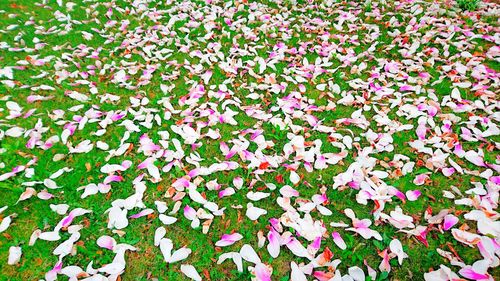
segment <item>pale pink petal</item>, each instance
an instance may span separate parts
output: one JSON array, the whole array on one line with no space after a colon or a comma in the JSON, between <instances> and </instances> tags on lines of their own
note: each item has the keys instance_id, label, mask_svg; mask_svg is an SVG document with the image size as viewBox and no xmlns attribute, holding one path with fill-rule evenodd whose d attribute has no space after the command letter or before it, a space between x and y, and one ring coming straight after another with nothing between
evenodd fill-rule
<instances>
[{"instance_id":1,"label":"pale pink petal","mask_svg":"<svg viewBox=\"0 0 500 281\"><path fill-rule=\"evenodd\" d=\"M345 242L338 232L333 232L332 235L334 242L340 249L345 250L347 247Z\"/></svg>"},{"instance_id":2,"label":"pale pink petal","mask_svg":"<svg viewBox=\"0 0 500 281\"><path fill-rule=\"evenodd\" d=\"M413 182L414 184L419 186L424 184L425 182L429 177L427 174L420 174L416 176Z\"/></svg>"},{"instance_id":3,"label":"pale pink petal","mask_svg":"<svg viewBox=\"0 0 500 281\"><path fill-rule=\"evenodd\" d=\"M242 239L244 237L240 234L238 233L235 233L231 234L226 234L222 235L221 239L214 244L219 247L223 247L231 245L238 241Z\"/></svg>"},{"instance_id":4,"label":"pale pink petal","mask_svg":"<svg viewBox=\"0 0 500 281\"><path fill-rule=\"evenodd\" d=\"M266 265L260 263L255 266L255 272L256 280L261 281L271 281L271 273Z\"/></svg>"},{"instance_id":5,"label":"pale pink petal","mask_svg":"<svg viewBox=\"0 0 500 281\"><path fill-rule=\"evenodd\" d=\"M273 229L272 228L269 232L267 237L269 241L269 244L267 245L267 249L271 257L275 258L278 257L279 253L280 253L280 249L279 234Z\"/></svg>"},{"instance_id":6,"label":"pale pink petal","mask_svg":"<svg viewBox=\"0 0 500 281\"><path fill-rule=\"evenodd\" d=\"M116 242L115 239L109 236L100 236L97 241L97 245L103 248L105 248L111 250L116 246Z\"/></svg>"},{"instance_id":7,"label":"pale pink petal","mask_svg":"<svg viewBox=\"0 0 500 281\"><path fill-rule=\"evenodd\" d=\"M421 192L418 190L410 190L406 192L406 196L409 201L415 201L421 196Z\"/></svg>"}]
</instances>

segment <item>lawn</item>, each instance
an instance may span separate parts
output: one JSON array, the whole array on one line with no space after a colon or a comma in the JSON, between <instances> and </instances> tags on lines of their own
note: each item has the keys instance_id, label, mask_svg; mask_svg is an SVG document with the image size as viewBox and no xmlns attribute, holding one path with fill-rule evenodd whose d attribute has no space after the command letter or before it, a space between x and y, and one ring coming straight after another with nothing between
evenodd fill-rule
<instances>
[{"instance_id":1,"label":"lawn","mask_svg":"<svg viewBox=\"0 0 500 281\"><path fill-rule=\"evenodd\" d=\"M500 223L497 211L500 186L500 24L500 4L484 1L326 1L112 0L0 0L0 235L0 280L323 280L494 280L500 278Z\"/></svg>"}]
</instances>

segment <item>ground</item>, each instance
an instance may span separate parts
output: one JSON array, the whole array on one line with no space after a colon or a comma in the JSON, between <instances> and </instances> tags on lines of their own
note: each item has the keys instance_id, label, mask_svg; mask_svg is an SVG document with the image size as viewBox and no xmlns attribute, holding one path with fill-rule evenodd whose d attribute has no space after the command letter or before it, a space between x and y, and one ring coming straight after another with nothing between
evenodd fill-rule
<instances>
[{"instance_id":1,"label":"ground","mask_svg":"<svg viewBox=\"0 0 500 281\"><path fill-rule=\"evenodd\" d=\"M475 280L492 280L500 275L498 266L500 225L497 210L500 183L498 73L500 66L499 4L481 2L475 11L464 11L453 1L297 1L82 1L55 1L7 0L0 2L0 168L0 280L66 279L111 280L184 280L190 278L208 280L386 280L447 280L460 277ZM240 271L232 258L218 262L224 252L244 259ZM180 261L172 262L168 245L183 256ZM354 274L359 267L365 277Z\"/></svg>"}]
</instances>

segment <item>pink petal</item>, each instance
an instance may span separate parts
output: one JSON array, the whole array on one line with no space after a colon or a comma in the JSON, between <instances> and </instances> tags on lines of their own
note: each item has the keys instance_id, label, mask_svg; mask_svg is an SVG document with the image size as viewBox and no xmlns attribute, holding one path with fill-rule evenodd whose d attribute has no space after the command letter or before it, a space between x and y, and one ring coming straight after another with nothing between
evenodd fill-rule
<instances>
[{"instance_id":1,"label":"pink petal","mask_svg":"<svg viewBox=\"0 0 500 281\"><path fill-rule=\"evenodd\" d=\"M218 197L221 198L233 195L235 192L236 191L232 188L227 188L219 192Z\"/></svg>"},{"instance_id":2,"label":"pink petal","mask_svg":"<svg viewBox=\"0 0 500 281\"><path fill-rule=\"evenodd\" d=\"M233 244L238 241L242 239L244 237L240 234L238 233L235 233L231 234L226 234L222 235L221 239L215 243L215 246L222 247L228 246Z\"/></svg>"},{"instance_id":3,"label":"pink petal","mask_svg":"<svg viewBox=\"0 0 500 281\"><path fill-rule=\"evenodd\" d=\"M109 236L100 236L97 241L97 245L103 248L105 248L111 250L115 247L116 243L115 239Z\"/></svg>"},{"instance_id":4,"label":"pink petal","mask_svg":"<svg viewBox=\"0 0 500 281\"><path fill-rule=\"evenodd\" d=\"M333 232L332 235L334 242L340 249L345 250L347 247L345 242L338 232Z\"/></svg>"},{"instance_id":5,"label":"pink petal","mask_svg":"<svg viewBox=\"0 0 500 281\"><path fill-rule=\"evenodd\" d=\"M488 280L490 279L488 274L481 274L474 271L471 267L466 267L468 268L464 268L459 271L459 274L466 278L473 280Z\"/></svg>"},{"instance_id":6,"label":"pink petal","mask_svg":"<svg viewBox=\"0 0 500 281\"><path fill-rule=\"evenodd\" d=\"M310 245L311 248L315 251L319 250L321 246L321 236L318 236L318 237L314 239L314 240Z\"/></svg>"},{"instance_id":7,"label":"pink petal","mask_svg":"<svg viewBox=\"0 0 500 281\"><path fill-rule=\"evenodd\" d=\"M238 189L242 188L243 184L243 179L241 177L237 177L233 179L233 185Z\"/></svg>"},{"instance_id":8,"label":"pink petal","mask_svg":"<svg viewBox=\"0 0 500 281\"><path fill-rule=\"evenodd\" d=\"M146 216L153 213L154 211L151 209L145 209L136 214L130 216L129 218L136 219L141 217Z\"/></svg>"},{"instance_id":9,"label":"pink petal","mask_svg":"<svg viewBox=\"0 0 500 281\"><path fill-rule=\"evenodd\" d=\"M291 197L297 197L299 196L299 192L288 185L284 185L280 190L280 193L282 196L290 198Z\"/></svg>"},{"instance_id":10,"label":"pink petal","mask_svg":"<svg viewBox=\"0 0 500 281\"><path fill-rule=\"evenodd\" d=\"M37 195L37 197L43 200L48 200L54 197L55 196L50 193L44 190L40 192Z\"/></svg>"},{"instance_id":11,"label":"pink petal","mask_svg":"<svg viewBox=\"0 0 500 281\"><path fill-rule=\"evenodd\" d=\"M271 281L271 274L267 266L266 266L262 263L260 263L255 266L255 275L257 280L260 281Z\"/></svg>"},{"instance_id":12,"label":"pink petal","mask_svg":"<svg viewBox=\"0 0 500 281\"><path fill-rule=\"evenodd\" d=\"M269 244L267 245L267 249L270 255L274 258L278 257L279 253L280 253L280 249L279 234L273 229L272 228L269 232L267 237L269 241Z\"/></svg>"},{"instance_id":13,"label":"pink petal","mask_svg":"<svg viewBox=\"0 0 500 281\"><path fill-rule=\"evenodd\" d=\"M426 133L427 129L425 125L426 124L419 124L416 130L416 133L419 139L422 140L426 139Z\"/></svg>"},{"instance_id":14,"label":"pink petal","mask_svg":"<svg viewBox=\"0 0 500 281\"><path fill-rule=\"evenodd\" d=\"M414 184L419 186L424 184L427 178L428 180L429 176L426 174L420 174L416 176L413 182Z\"/></svg>"},{"instance_id":15,"label":"pink petal","mask_svg":"<svg viewBox=\"0 0 500 281\"><path fill-rule=\"evenodd\" d=\"M192 220L196 218L196 210L191 207L186 205L184 209L184 215L187 219Z\"/></svg>"},{"instance_id":16,"label":"pink petal","mask_svg":"<svg viewBox=\"0 0 500 281\"><path fill-rule=\"evenodd\" d=\"M61 227L62 225L63 229L64 227L68 227L72 222L75 217L74 213L72 212L74 211L70 212L68 216L65 217L62 221Z\"/></svg>"},{"instance_id":17,"label":"pink petal","mask_svg":"<svg viewBox=\"0 0 500 281\"><path fill-rule=\"evenodd\" d=\"M443 175L447 177L448 177L455 173L456 169L455 171L455 168L451 168L453 167L449 168L443 168L442 171Z\"/></svg>"},{"instance_id":18,"label":"pink petal","mask_svg":"<svg viewBox=\"0 0 500 281\"><path fill-rule=\"evenodd\" d=\"M444 217L443 228L443 230L447 231L447 230L451 229L454 225L458 223L459 219L456 216L449 214Z\"/></svg>"},{"instance_id":19,"label":"pink petal","mask_svg":"<svg viewBox=\"0 0 500 281\"><path fill-rule=\"evenodd\" d=\"M383 272L389 272L391 271L391 267L389 263L389 258L387 249L385 249L382 254L383 255L383 259L380 265L379 266L379 270Z\"/></svg>"},{"instance_id":20,"label":"pink petal","mask_svg":"<svg viewBox=\"0 0 500 281\"><path fill-rule=\"evenodd\" d=\"M406 196L409 201L416 201L421 194L422 193L418 190L410 190L406 192Z\"/></svg>"}]
</instances>

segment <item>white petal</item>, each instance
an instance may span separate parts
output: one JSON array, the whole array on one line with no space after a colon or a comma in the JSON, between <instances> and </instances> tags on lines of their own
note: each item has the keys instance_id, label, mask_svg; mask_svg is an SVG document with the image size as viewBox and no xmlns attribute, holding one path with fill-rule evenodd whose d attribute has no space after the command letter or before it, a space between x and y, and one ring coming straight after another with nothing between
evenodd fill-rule
<instances>
[{"instance_id":1,"label":"white petal","mask_svg":"<svg viewBox=\"0 0 500 281\"><path fill-rule=\"evenodd\" d=\"M184 247L175 251L172 255L169 261L169 263L172 263L180 261L186 259L191 253L192 252L191 249Z\"/></svg>"},{"instance_id":2,"label":"white petal","mask_svg":"<svg viewBox=\"0 0 500 281\"><path fill-rule=\"evenodd\" d=\"M9 249L8 265L13 265L17 264L20 260L22 253L21 247L16 246L11 246Z\"/></svg>"},{"instance_id":3,"label":"white petal","mask_svg":"<svg viewBox=\"0 0 500 281\"><path fill-rule=\"evenodd\" d=\"M250 245L246 244L242 246L242 247L240 250L240 254L243 259L249 262L251 262L255 264L261 263L261 261L259 257L255 251Z\"/></svg>"},{"instance_id":4,"label":"white petal","mask_svg":"<svg viewBox=\"0 0 500 281\"><path fill-rule=\"evenodd\" d=\"M194 266L186 264L182 264L184 265L181 265L181 272L191 279L197 281L201 281L202 279L194 267Z\"/></svg>"}]
</instances>

